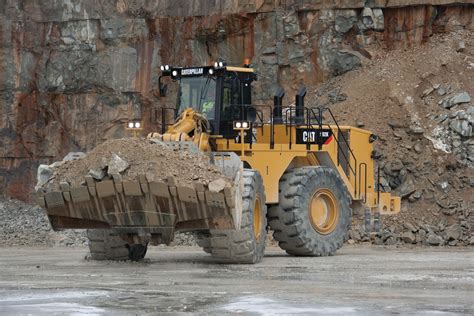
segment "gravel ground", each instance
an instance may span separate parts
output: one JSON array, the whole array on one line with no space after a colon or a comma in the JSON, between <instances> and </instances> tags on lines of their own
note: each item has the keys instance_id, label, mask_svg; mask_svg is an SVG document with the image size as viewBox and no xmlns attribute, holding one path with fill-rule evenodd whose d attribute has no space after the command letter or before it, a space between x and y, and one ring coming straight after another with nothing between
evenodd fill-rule
<instances>
[{"instance_id":1,"label":"gravel ground","mask_svg":"<svg viewBox=\"0 0 474 316\"><path fill-rule=\"evenodd\" d=\"M0 245L17 246L77 246L86 244L85 230L71 230L58 232L54 232L50 225L45 211L39 207L27 204L20 201L7 198L0 198Z\"/></svg>"}]
</instances>

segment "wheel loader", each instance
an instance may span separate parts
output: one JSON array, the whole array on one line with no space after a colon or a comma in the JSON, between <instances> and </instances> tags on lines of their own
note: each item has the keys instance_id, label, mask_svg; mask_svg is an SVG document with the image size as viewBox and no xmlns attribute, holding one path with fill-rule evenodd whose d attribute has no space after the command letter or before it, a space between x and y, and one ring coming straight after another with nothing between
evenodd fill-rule
<instances>
[{"instance_id":1,"label":"wheel loader","mask_svg":"<svg viewBox=\"0 0 474 316\"><path fill-rule=\"evenodd\" d=\"M380 223L380 215L397 214L400 210L400 198L383 191L377 180L373 152L373 143L377 138L372 132L349 126L340 126L329 108L304 106L306 89L301 87L290 106L282 106L285 93L280 87L275 94L272 106L252 105L252 84L259 78L251 66L233 67L220 60L211 66L187 67L162 66L159 81L159 90L162 97L166 97L168 85L163 81L177 85L176 107L161 107L155 111L161 122L161 131L147 135L148 139L166 143L178 150L193 150L202 152L209 156L209 161L219 167L233 185L214 191L207 184L197 183L192 186L182 186L172 177L159 180L150 179L145 175L139 175L135 181L125 181L118 175L99 182L86 175L84 185L74 187L63 181L58 191L38 193L39 204L45 208L54 229L87 228L92 259L127 259L138 260L144 257L148 245L170 244L176 231L193 232L199 246L214 257L216 262L237 263L257 263L263 259L267 229L273 230L273 237L288 254L296 256L325 256L334 254L346 241L353 213L364 214L368 223ZM142 128L141 123L131 123L126 127L136 133Z\"/></svg>"}]
</instances>

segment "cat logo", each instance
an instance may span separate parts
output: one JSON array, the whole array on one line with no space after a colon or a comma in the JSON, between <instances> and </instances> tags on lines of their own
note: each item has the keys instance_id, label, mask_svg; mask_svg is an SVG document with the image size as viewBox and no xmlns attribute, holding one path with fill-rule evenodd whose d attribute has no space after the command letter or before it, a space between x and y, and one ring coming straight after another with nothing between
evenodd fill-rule
<instances>
[{"instance_id":1,"label":"cat logo","mask_svg":"<svg viewBox=\"0 0 474 316\"><path fill-rule=\"evenodd\" d=\"M296 143L299 144L320 144L327 145L332 139L332 130L328 129L297 129L296 139Z\"/></svg>"}]
</instances>

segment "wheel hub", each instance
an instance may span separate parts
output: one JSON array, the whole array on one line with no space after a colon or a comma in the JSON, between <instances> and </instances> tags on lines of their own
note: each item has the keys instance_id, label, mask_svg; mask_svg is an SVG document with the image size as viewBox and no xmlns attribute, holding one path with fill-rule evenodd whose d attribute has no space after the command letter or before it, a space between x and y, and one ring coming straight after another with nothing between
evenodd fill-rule
<instances>
[{"instance_id":1,"label":"wheel hub","mask_svg":"<svg viewBox=\"0 0 474 316\"><path fill-rule=\"evenodd\" d=\"M331 190L325 189L318 189L313 195L310 202L308 211L311 224L314 229L321 234L328 234L334 231L335 227L336 228L339 216L339 210L337 201L334 195Z\"/></svg>"}]
</instances>

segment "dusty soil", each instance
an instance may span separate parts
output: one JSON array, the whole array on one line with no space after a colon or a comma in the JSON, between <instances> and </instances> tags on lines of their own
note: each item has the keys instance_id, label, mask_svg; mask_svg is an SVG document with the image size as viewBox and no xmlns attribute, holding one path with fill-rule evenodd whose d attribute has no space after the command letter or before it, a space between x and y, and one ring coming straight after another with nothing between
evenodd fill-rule
<instances>
[{"instance_id":1,"label":"dusty soil","mask_svg":"<svg viewBox=\"0 0 474 316\"><path fill-rule=\"evenodd\" d=\"M50 183L54 186L58 186L60 181L66 181L75 186L81 185L91 169L98 170L105 170L110 169L109 162L113 154L117 155L128 163L129 167L122 173L123 178L129 180L136 180L139 174L145 174L148 179L160 180L164 180L169 177L175 177L177 183L183 185L191 185L195 182L199 182L206 185L214 180L225 178L216 166L209 163L209 158L202 153L188 150L183 150L165 145L164 143L158 142L153 143L149 140L136 138L119 139L109 140L99 145L91 151L83 158L76 160L65 162L54 169L54 176Z\"/></svg>"},{"instance_id":2,"label":"dusty soil","mask_svg":"<svg viewBox=\"0 0 474 316\"><path fill-rule=\"evenodd\" d=\"M317 88L318 98L313 98L312 102L329 106L341 124L357 126L370 130L379 136L379 141L375 143L381 169L381 174L387 190L403 196L402 210L399 215L383 218L388 233L398 237L405 232L413 231L414 235L406 238L409 243L424 243L429 233L441 236L447 244L468 244L473 237L474 217L474 164L474 137L462 137L449 126L460 119L474 103L474 33L466 31L456 33L436 35L423 45L407 49L387 51L375 44L367 51L373 58L366 61L364 67L336 78ZM466 91L471 97L471 102L456 105L449 109L442 107L442 102ZM446 239L446 231L448 227L461 232L459 240ZM466 45L464 50L457 49L462 41ZM425 237L415 238L420 231Z\"/></svg>"},{"instance_id":3,"label":"dusty soil","mask_svg":"<svg viewBox=\"0 0 474 316\"><path fill-rule=\"evenodd\" d=\"M214 265L210 257L197 248L163 249L157 246L150 249L147 260L138 263L124 262L96 262L84 260L85 248L3 248L0 258L0 310L2 314L165 314L187 313L200 314L297 314L326 315L330 314L359 315L384 314L473 314L472 293L474 289L474 255L471 249L459 248L451 249L435 248L399 249L395 248L348 246L334 256L317 258L287 256L277 248L268 249L262 263L255 265Z\"/></svg>"}]
</instances>

